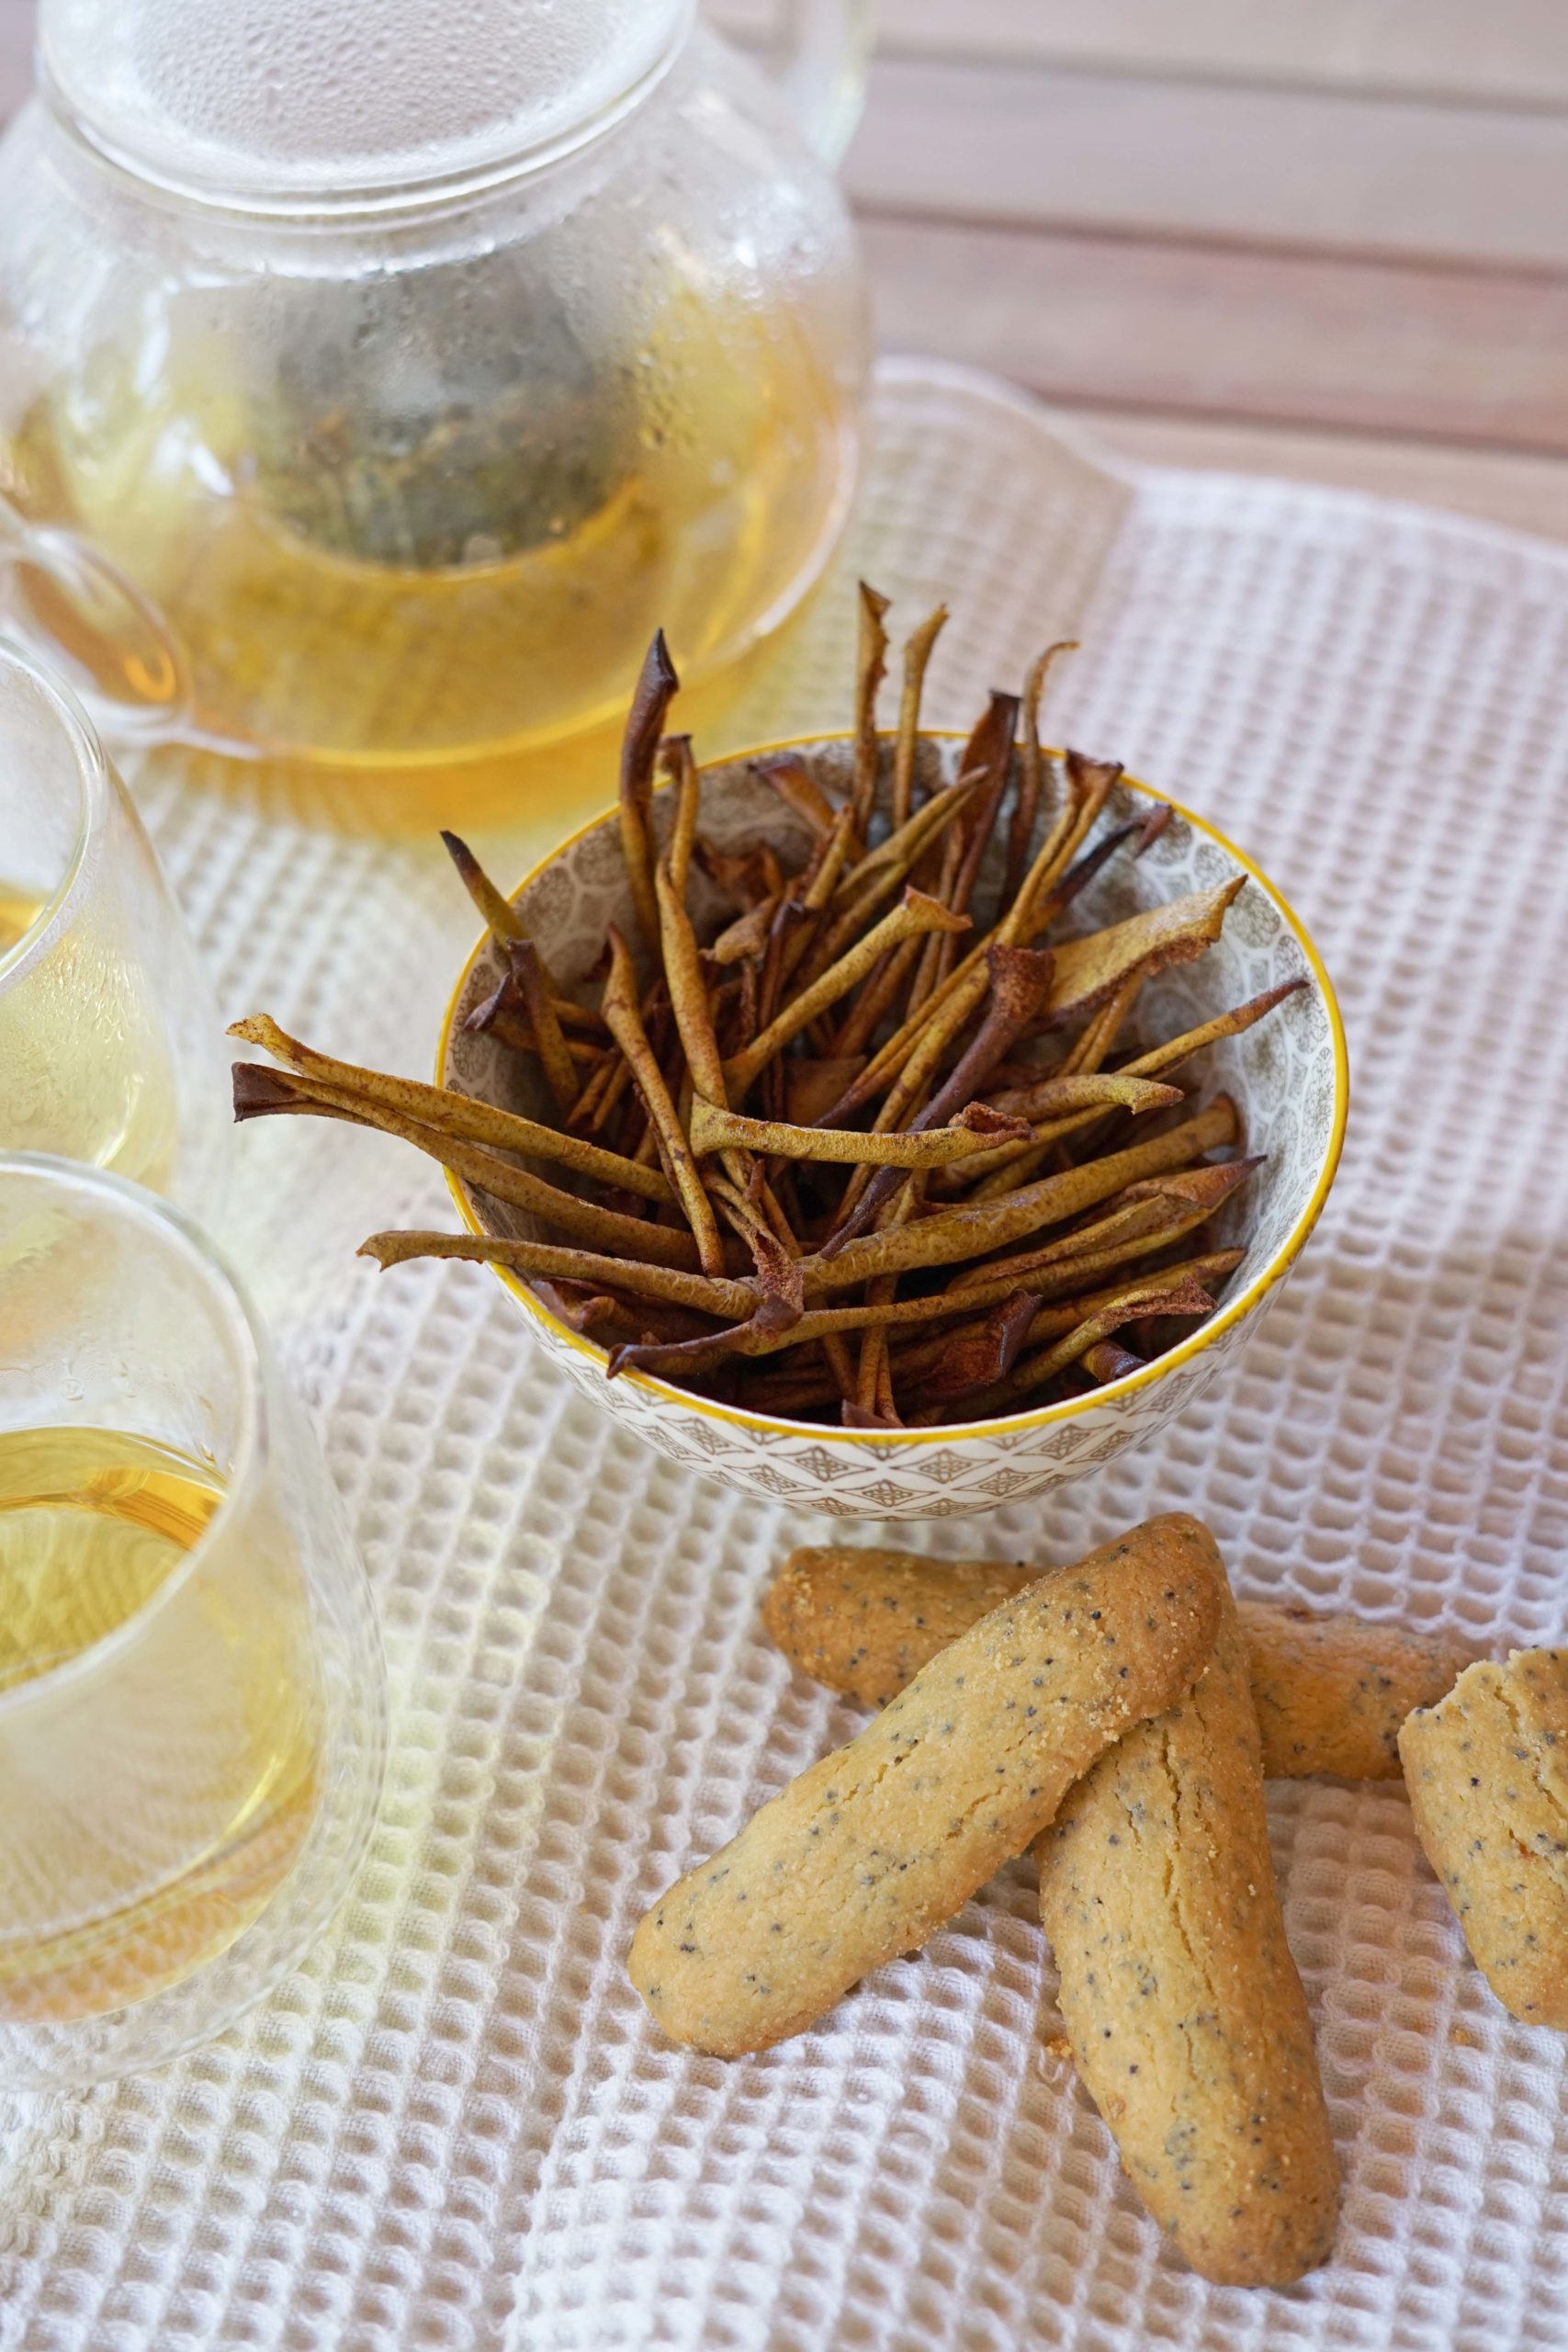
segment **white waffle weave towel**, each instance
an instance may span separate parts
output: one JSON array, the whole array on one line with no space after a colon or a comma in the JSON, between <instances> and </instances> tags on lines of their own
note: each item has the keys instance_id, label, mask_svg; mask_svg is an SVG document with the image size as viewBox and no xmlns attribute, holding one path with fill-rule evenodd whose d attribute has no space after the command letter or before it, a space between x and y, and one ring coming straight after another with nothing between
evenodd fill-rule
<instances>
[{"instance_id":1,"label":"white waffle weave towel","mask_svg":"<svg viewBox=\"0 0 1568 2352\"><path fill-rule=\"evenodd\" d=\"M0 2103L0 2352L393 2352L393 2347L686 2352L1561 2352L1568 2343L1568 2040L1510 2022L1470 1967L1397 1786L1281 1785L1270 1801L1290 1933L1311 1997L1348 2189L1335 2262L1285 2294L1208 2288L1163 2249L1051 2033L1054 1986L1023 1870L1005 1874L916 1957L884 1969L806 2037L729 2065L662 2047L623 1973L629 1931L651 1896L855 1722L771 1652L755 1612L769 1564L823 1527L692 1480L619 1434L544 1365L501 1289L477 1269L418 1266L378 1279L351 1250L376 1226L446 1219L441 1186L393 1145L282 1122L239 1137L244 1262L313 1406L378 1591L394 1678L395 1760L374 1852L332 1935L258 2016L169 2073L67 2100ZM923 1531L932 1549L1068 1557L1156 1509L1192 1510L1214 1527L1239 1588L1527 1643L1568 1634L1568 555L1416 511L1286 485L1157 472L1122 487L1063 452L1036 413L971 379L904 368L881 381L876 456L853 547L789 657L731 732L737 741L840 721L857 571L896 595L901 623L943 595L954 608L931 678L931 718L959 725L1086 601L1084 651L1060 677L1051 728L1194 804L1265 864L1314 932L1342 994L1356 1086L1348 1148L1330 1207L1280 1307L1235 1372L1158 1442L1049 1501ZM447 986L475 926L438 854L334 842L152 790L148 810L231 1014L264 1007L321 1046L424 1075ZM500 867L525 863L516 842L481 844Z\"/></svg>"}]
</instances>

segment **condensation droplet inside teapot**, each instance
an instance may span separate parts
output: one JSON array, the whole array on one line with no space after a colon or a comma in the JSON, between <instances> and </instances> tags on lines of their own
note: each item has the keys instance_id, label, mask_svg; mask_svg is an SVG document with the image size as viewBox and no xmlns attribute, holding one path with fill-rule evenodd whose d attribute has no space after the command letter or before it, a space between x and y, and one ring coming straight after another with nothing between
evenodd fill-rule
<instances>
[{"instance_id":1,"label":"condensation droplet inside teapot","mask_svg":"<svg viewBox=\"0 0 1568 2352\"><path fill-rule=\"evenodd\" d=\"M446 176L555 139L611 106L655 65L686 13L681 0L41 0L39 34L50 72L76 114L103 132L106 143L179 184L210 184L238 195L261 189L321 194Z\"/></svg>"}]
</instances>

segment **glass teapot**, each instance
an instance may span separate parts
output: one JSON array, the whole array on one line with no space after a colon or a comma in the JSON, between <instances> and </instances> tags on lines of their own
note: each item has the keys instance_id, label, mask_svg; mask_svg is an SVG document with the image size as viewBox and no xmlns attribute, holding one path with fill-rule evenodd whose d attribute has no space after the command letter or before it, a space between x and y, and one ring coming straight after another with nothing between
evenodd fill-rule
<instances>
[{"instance_id":1,"label":"glass teapot","mask_svg":"<svg viewBox=\"0 0 1568 2352\"><path fill-rule=\"evenodd\" d=\"M867 337L852 233L827 167L853 123L865 41L864 0L797 0L781 89L694 20L691 0L40 0L39 90L0 142L0 622L65 665L112 739L140 739L203 777L249 779L306 815L393 825L549 812L582 788L607 789L606 752L653 628L664 627L699 721L810 594L840 532L854 476Z\"/></svg>"}]
</instances>

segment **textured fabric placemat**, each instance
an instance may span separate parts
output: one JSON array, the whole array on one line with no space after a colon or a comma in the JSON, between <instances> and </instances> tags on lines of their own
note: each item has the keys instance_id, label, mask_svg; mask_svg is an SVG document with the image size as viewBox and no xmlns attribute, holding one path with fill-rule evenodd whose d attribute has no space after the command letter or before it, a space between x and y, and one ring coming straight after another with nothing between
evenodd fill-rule
<instances>
[{"instance_id":1,"label":"textured fabric placemat","mask_svg":"<svg viewBox=\"0 0 1568 2352\"><path fill-rule=\"evenodd\" d=\"M690 1479L620 1434L545 1365L500 1286L476 1269L414 1267L379 1279L350 1252L374 1226L447 1218L441 1184L393 1145L304 1122L243 1133L229 1232L315 1411L380 1599L395 1691L391 1784L372 1854L333 1933L253 2019L168 2073L70 2099L0 2102L0 2346L6 2352L506 2346L516 2352L1558 2352L1568 2340L1568 2040L1509 2021L1470 1967L1397 1786L1278 1785L1269 1802L1292 1941L1309 1990L1348 2187L1335 2262L1288 2293L1210 2289L1162 2248L1069 2064L1049 2052L1054 1986L1023 1868L1006 1872L916 1957L884 1969L805 2037L734 2064L662 2047L623 1974L630 1928L657 1891L857 1720L785 1669L755 1619L769 1564L825 1527ZM1062 674L1050 728L1171 789L1256 854L1313 928L1342 994L1356 1093L1343 1172L1286 1297L1240 1363L1163 1438L1046 1502L895 1538L1065 1559L1156 1509L1190 1509L1214 1527L1239 1588L1530 1643L1568 1634L1567 1122L1568 558L1528 541L1359 498L1258 481L1149 472L1128 488L1064 453L1036 412L971 378L903 367L881 380L877 448L854 540L834 582L732 741L840 720L857 570L896 594L900 625L944 594L955 609L931 676L931 717L959 725L1063 623L1081 620L1085 650ZM328 1048L422 1073L473 921L439 854L333 842L150 787L143 800L231 1015L263 1007ZM484 847L520 871L522 843Z\"/></svg>"}]
</instances>

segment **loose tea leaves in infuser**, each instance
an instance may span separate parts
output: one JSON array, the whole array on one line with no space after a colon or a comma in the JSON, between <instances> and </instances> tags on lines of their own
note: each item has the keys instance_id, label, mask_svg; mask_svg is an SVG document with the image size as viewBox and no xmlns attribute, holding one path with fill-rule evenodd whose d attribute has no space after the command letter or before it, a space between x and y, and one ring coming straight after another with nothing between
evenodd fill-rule
<instances>
[{"instance_id":1,"label":"loose tea leaves in infuser","mask_svg":"<svg viewBox=\"0 0 1568 2352\"><path fill-rule=\"evenodd\" d=\"M425 571L492 562L565 538L605 507L637 473L638 422L629 383L595 366L562 300L538 283L528 293L526 379L518 374L515 293L487 271L450 272L437 310L428 283L400 303L394 287L381 286L377 301L346 305L336 289L296 320L294 341L279 355L276 384L254 406L254 492L268 511L313 546L355 561ZM454 377L452 353L462 353L461 378Z\"/></svg>"}]
</instances>

